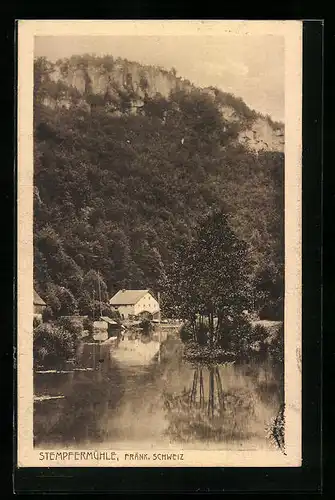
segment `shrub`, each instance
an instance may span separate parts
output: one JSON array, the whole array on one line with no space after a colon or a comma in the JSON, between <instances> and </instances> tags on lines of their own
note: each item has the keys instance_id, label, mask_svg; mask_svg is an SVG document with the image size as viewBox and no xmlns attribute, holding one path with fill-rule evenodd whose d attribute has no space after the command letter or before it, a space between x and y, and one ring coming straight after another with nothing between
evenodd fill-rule
<instances>
[{"instance_id":1,"label":"shrub","mask_svg":"<svg viewBox=\"0 0 335 500\"><path fill-rule=\"evenodd\" d=\"M39 316L35 315L34 314L33 321L33 328L35 328L39 326L42 322L42 318L38 315Z\"/></svg>"},{"instance_id":2,"label":"shrub","mask_svg":"<svg viewBox=\"0 0 335 500\"><path fill-rule=\"evenodd\" d=\"M140 322L139 327L142 328L143 332L145 335L149 335L152 331L153 330L153 326L150 320L146 319L145 319Z\"/></svg>"},{"instance_id":3,"label":"shrub","mask_svg":"<svg viewBox=\"0 0 335 500\"><path fill-rule=\"evenodd\" d=\"M116 310L112 310L110 316L112 319L120 323L121 321L121 317L120 312Z\"/></svg>"},{"instance_id":4,"label":"shrub","mask_svg":"<svg viewBox=\"0 0 335 500\"><path fill-rule=\"evenodd\" d=\"M49 306L47 306L43 311L42 316L43 322L48 322L52 320L53 318L53 311L51 307Z\"/></svg>"},{"instance_id":5,"label":"shrub","mask_svg":"<svg viewBox=\"0 0 335 500\"><path fill-rule=\"evenodd\" d=\"M180 338L184 344L185 343L191 341L193 337L193 334L191 328L189 324L183 324L180 331Z\"/></svg>"},{"instance_id":6,"label":"shrub","mask_svg":"<svg viewBox=\"0 0 335 500\"><path fill-rule=\"evenodd\" d=\"M59 326L68 332L69 332L72 338L74 343L78 343L77 342L79 338L80 340L83 329L83 325L80 319L78 318L72 317L61 317L57 322L57 326Z\"/></svg>"},{"instance_id":7,"label":"shrub","mask_svg":"<svg viewBox=\"0 0 335 500\"><path fill-rule=\"evenodd\" d=\"M108 55L104 56L100 59L102 66L108 71L112 71L114 66L114 60L112 56Z\"/></svg>"},{"instance_id":8,"label":"shrub","mask_svg":"<svg viewBox=\"0 0 335 500\"><path fill-rule=\"evenodd\" d=\"M76 346L71 333L64 329L63 327L48 323L44 323L35 328L33 334L33 344L34 364L50 368L60 368L66 361L74 356Z\"/></svg>"},{"instance_id":9,"label":"shrub","mask_svg":"<svg viewBox=\"0 0 335 500\"><path fill-rule=\"evenodd\" d=\"M108 303L104 304L102 304L102 316L107 316L111 318L112 319L116 320L120 318L120 315L118 311L113 311L111 307L110 307Z\"/></svg>"},{"instance_id":10,"label":"shrub","mask_svg":"<svg viewBox=\"0 0 335 500\"><path fill-rule=\"evenodd\" d=\"M267 340L269 336L269 332L264 326L257 324L252 330L250 346L251 353L258 358L264 358L268 352L268 344Z\"/></svg>"},{"instance_id":11,"label":"shrub","mask_svg":"<svg viewBox=\"0 0 335 500\"><path fill-rule=\"evenodd\" d=\"M252 329L251 325L246 318L241 315L237 315L232 321L227 320L223 326L220 336L219 343L221 347L236 354L236 356L243 358L250 353L253 340Z\"/></svg>"},{"instance_id":12,"label":"shrub","mask_svg":"<svg viewBox=\"0 0 335 500\"><path fill-rule=\"evenodd\" d=\"M89 318L88 317L83 320L83 329L88 331L90 335L93 335L93 330L94 332L93 325L93 321Z\"/></svg>"},{"instance_id":13,"label":"shrub","mask_svg":"<svg viewBox=\"0 0 335 500\"><path fill-rule=\"evenodd\" d=\"M284 360L284 328L283 323L272 340L269 345L269 352L273 359L281 364Z\"/></svg>"},{"instance_id":14,"label":"shrub","mask_svg":"<svg viewBox=\"0 0 335 500\"><path fill-rule=\"evenodd\" d=\"M257 350L264 350L265 346L267 345L266 342L267 338L269 337L269 333L265 327L257 324L253 329L252 332L252 347Z\"/></svg>"},{"instance_id":15,"label":"shrub","mask_svg":"<svg viewBox=\"0 0 335 500\"><path fill-rule=\"evenodd\" d=\"M208 342L209 337L208 334L208 326L207 326L204 324L199 324L196 330L196 338L199 345L206 345Z\"/></svg>"},{"instance_id":16,"label":"shrub","mask_svg":"<svg viewBox=\"0 0 335 500\"><path fill-rule=\"evenodd\" d=\"M260 320L261 319L265 319L275 321L279 321L283 319L284 313L284 302L282 297L279 297L279 298L275 300L269 301L269 303L263 306L259 313Z\"/></svg>"},{"instance_id":17,"label":"shrub","mask_svg":"<svg viewBox=\"0 0 335 500\"><path fill-rule=\"evenodd\" d=\"M164 97L159 94L156 94L155 97L151 98L152 99L147 98L145 99L144 104L143 110L147 116L157 117L162 119L164 116L164 112L165 112L170 109L170 104Z\"/></svg>"},{"instance_id":18,"label":"shrub","mask_svg":"<svg viewBox=\"0 0 335 500\"><path fill-rule=\"evenodd\" d=\"M264 326L258 324L254 327L252 336L254 342L261 342L263 343L265 341L269 334L268 333Z\"/></svg>"}]
</instances>

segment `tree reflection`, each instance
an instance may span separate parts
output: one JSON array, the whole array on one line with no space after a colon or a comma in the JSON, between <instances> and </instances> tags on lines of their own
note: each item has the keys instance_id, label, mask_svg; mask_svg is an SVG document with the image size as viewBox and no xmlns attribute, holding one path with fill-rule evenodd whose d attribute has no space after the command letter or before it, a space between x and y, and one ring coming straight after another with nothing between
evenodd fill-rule
<instances>
[{"instance_id":1,"label":"tree reflection","mask_svg":"<svg viewBox=\"0 0 335 500\"><path fill-rule=\"evenodd\" d=\"M189 395L189 408L194 407L204 411L207 406L207 411L208 417L213 418L215 410L216 408L221 416L224 409L224 396L221 378L218 366L211 366L207 367L209 373L208 382L208 390L207 395L205 394L204 381L204 371L206 368L200 365L195 368L193 376L192 386Z\"/></svg>"}]
</instances>

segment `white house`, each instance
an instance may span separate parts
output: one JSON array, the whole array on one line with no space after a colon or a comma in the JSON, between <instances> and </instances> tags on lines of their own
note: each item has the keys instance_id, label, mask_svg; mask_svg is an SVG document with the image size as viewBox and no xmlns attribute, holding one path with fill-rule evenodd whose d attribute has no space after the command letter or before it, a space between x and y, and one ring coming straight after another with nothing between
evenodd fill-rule
<instances>
[{"instance_id":1,"label":"white house","mask_svg":"<svg viewBox=\"0 0 335 500\"><path fill-rule=\"evenodd\" d=\"M110 300L110 304L113 309L119 311L120 315L122 319L127 319L130 317L136 317L147 314L148 316L153 318L158 316L160 310L158 302L148 289L144 290L119 290Z\"/></svg>"}]
</instances>

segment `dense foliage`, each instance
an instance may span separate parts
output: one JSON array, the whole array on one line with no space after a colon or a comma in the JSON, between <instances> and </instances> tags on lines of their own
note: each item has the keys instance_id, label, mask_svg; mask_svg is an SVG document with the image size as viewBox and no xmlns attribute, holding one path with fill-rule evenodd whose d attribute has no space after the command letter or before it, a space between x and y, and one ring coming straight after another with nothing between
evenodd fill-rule
<instances>
[{"instance_id":1,"label":"dense foliage","mask_svg":"<svg viewBox=\"0 0 335 500\"><path fill-rule=\"evenodd\" d=\"M280 316L283 284L282 216L283 212L283 155L279 153L260 152L256 155L234 142L238 129L254 118L254 113L233 96L218 92L215 99L195 89L188 93L181 90L172 92L168 100L160 96L145 100L141 114L134 115L129 112L130 93L118 88L118 105L123 113L116 115L108 112L108 96L104 99L87 94L81 97L88 107L51 107L45 105L44 97L67 98L75 102L79 99L77 91L49 79L46 61L37 60L35 64L34 135L34 272L35 288L46 301L54 316L67 315L77 312L97 316L101 301L108 314L108 297L120 288L150 288L157 291L164 269L174 260L176 245L192 238L199 217L212 210L223 209L230 214L231 224L239 239L244 241L250 264L250 276L259 292L260 301L254 306L261 310L266 303L270 310L265 314ZM231 105L239 106L239 114L244 116L240 123L224 121L219 110L219 100L230 99ZM102 66L113 64L113 59L106 58Z\"/></svg>"},{"instance_id":2,"label":"dense foliage","mask_svg":"<svg viewBox=\"0 0 335 500\"><path fill-rule=\"evenodd\" d=\"M220 211L205 218L197 229L195 237L190 241L179 245L174 262L167 269L162 281L165 292L165 305L171 316L175 316L184 320L188 321L194 332L194 339L201 343L206 344L208 339L210 346L220 345L228 350L239 351L245 351L243 343L248 343L248 335L250 328L245 318L245 312L253 307L255 291L251 285L249 264L246 244L237 238L235 234L230 228L226 214Z\"/></svg>"},{"instance_id":3,"label":"dense foliage","mask_svg":"<svg viewBox=\"0 0 335 500\"><path fill-rule=\"evenodd\" d=\"M76 330L70 328L66 328L65 325L54 323L43 323L35 328L33 334L33 344L34 364L37 366L42 366L46 368L60 368L68 360L74 357L79 340Z\"/></svg>"}]
</instances>

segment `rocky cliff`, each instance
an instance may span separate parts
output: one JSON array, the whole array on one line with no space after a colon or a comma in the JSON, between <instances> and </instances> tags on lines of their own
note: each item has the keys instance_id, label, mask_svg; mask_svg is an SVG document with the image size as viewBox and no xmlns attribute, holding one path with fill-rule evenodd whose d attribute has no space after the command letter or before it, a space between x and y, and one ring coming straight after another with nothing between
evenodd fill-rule
<instances>
[{"instance_id":1,"label":"rocky cliff","mask_svg":"<svg viewBox=\"0 0 335 500\"><path fill-rule=\"evenodd\" d=\"M90 112L96 106L103 107L108 113L118 116L125 114L142 114L146 100L161 99L169 100L171 94L180 91L188 93L196 88L189 81L177 76L174 68L168 71L162 68L154 66L144 66L139 63L109 56L99 58L86 55L58 61L54 64L41 58L35 66L35 80L39 79L39 87L41 102L51 108L63 107L69 109L72 105ZM269 118L249 109L241 99L213 88L199 89L215 101L221 112L224 128L228 124L236 124L238 130L235 140L254 151L284 151L284 124L274 122Z\"/></svg>"},{"instance_id":2,"label":"rocky cliff","mask_svg":"<svg viewBox=\"0 0 335 500\"><path fill-rule=\"evenodd\" d=\"M94 94L104 96L107 92L116 96L116 89L133 92L140 100L146 96L153 97L158 93L167 99L172 91L179 89L184 89L191 88L191 84L176 76L173 70L167 71L161 68L150 66L143 66L138 63L124 60L110 61L109 65L105 63L103 59L92 59L85 62L87 64L68 61L58 62L50 73L51 79L56 82L61 81L67 85L76 88L82 95L90 91Z\"/></svg>"},{"instance_id":3,"label":"rocky cliff","mask_svg":"<svg viewBox=\"0 0 335 500\"><path fill-rule=\"evenodd\" d=\"M247 147L257 151L263 150L284 152L285 145L284 130L284 126L274 126L265 118L259 117L254 122L250 128L245 130L239 134L239 141Z\"/></svg>"}]
</instances>

